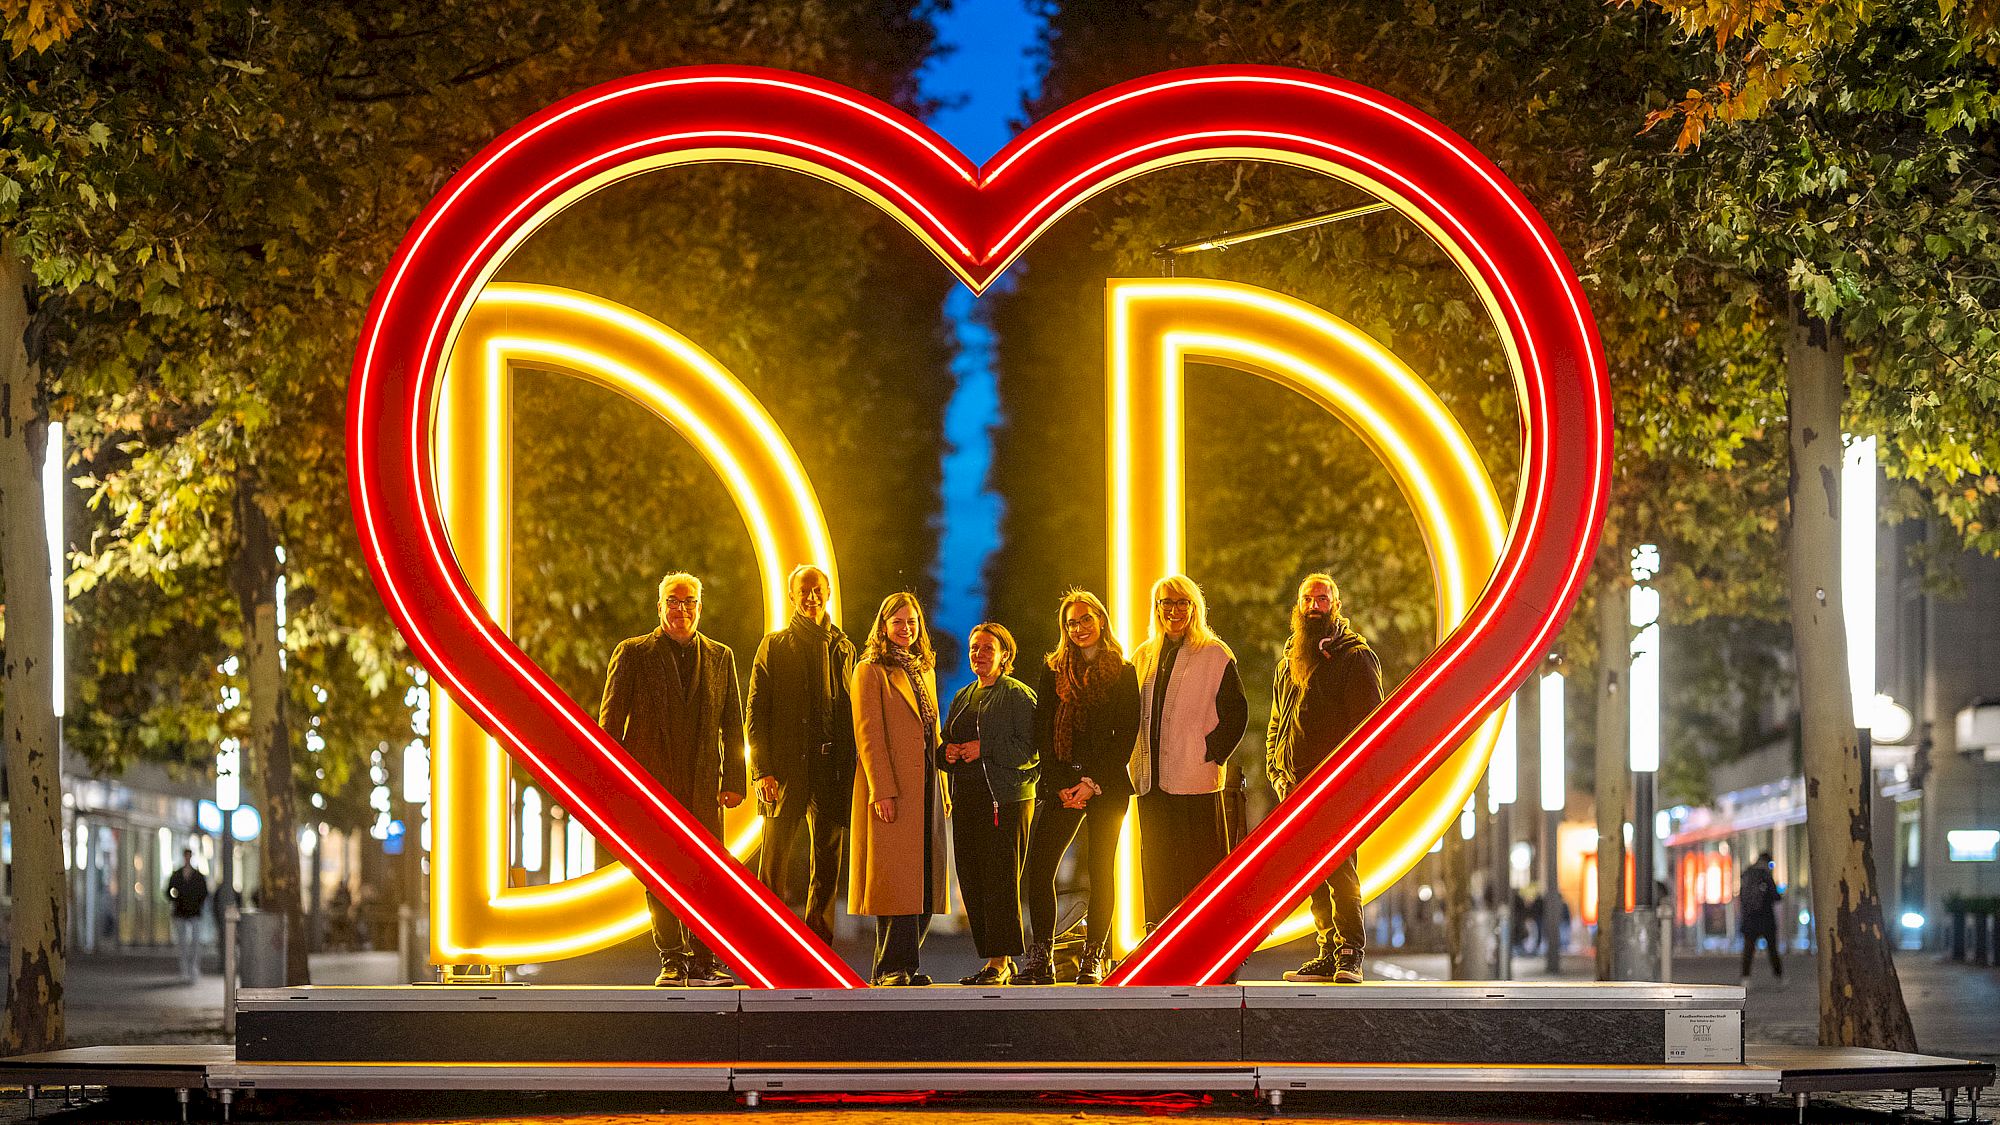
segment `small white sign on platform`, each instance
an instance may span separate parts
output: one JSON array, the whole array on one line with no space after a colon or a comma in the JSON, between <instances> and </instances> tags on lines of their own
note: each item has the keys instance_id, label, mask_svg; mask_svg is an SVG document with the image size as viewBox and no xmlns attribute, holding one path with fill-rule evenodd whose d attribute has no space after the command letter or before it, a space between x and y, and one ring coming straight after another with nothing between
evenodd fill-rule
<instances>
[{"instance_id":1,"label":"small white sign on platform","mask_svg":"<svg viewBox=\"0 0 2000 1125\"><path fill-rule=\"evenodd\" d=\"M1740 1064L1742 1060L1742 1015L1741 1010L1670 1010L1665 1012L1664 1062L1669 1064L1706 1063Z\"/></svg>"}]
</instances>

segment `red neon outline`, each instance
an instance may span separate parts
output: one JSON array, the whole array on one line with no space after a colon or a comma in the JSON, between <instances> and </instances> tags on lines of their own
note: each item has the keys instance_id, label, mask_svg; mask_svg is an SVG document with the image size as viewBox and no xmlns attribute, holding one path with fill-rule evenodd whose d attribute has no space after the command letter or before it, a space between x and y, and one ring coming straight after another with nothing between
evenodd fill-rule
<instances>
[{"instance_id":1,"label":"red neon outline","mask_svg":"<svg viewBox=\"0 0 2000 1125\"><path fill-rule=\"evenodd\" d=\"M928 129L887 105L816 78L753 68L715 66L639 75L585 91L522 122L473 159L424 211L380 285L358 347L349 410L350 486L365 557L391 614L419 657L510 751L751 981L763 987L856 987L862 982L716 843L491 623L445 545L428 433L447 338L504 247L567 192L640 163L721 148L856 183L889 203L975 291L985 288L1040 230L1091 195L1146 166L1256 153L1343 169L1394 194L1444 234L1491 297L1518 358L1524 445L1518 517L1494 576L1466 620L1350 738L1334 762L1314 773L1113 975L1110 984L1205 984L1225 973L1322 874L1351 851L1535 665L1574 599L1603 522L1610 461L1610 413L1605 361L1580 288L1559 246L1518 189L1461 138L1396 100L1336 78L1278 68L1203 68L1140 79L1092 97L1021 135L980 172Z\"/></svg>"}]
</instances>

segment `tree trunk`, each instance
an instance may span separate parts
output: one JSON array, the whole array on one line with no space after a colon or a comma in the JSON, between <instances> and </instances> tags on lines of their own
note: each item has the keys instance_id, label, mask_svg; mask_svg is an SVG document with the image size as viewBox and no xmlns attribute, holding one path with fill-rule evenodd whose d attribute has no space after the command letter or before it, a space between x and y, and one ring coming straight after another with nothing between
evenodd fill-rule
<instances>
[{"instance_id":1,"label":"tree trunk","mask_svg":"<svg viewBox=\"0 0 2000 1125\"><path fill-rule=\"evenodd\" d=\"M1793 296L1787 347L1790 447L1790 533L1787 578L1797 672L1806 785L1813 921L1817 946L1821 1044L1915 1052L1916 1042L1886 935L1869 838L1869 780L1864 778L1850 696L1847 645L1841 599L1840 493L1843 453L1841 417L1845 370L1844 347L1834 327L1803 310Z\"/></svg>"},{"instance_id":2,"label":"tree trunk","mask_svg":"<svg viewBox=\"0 0 2000 1125\"><path fill-rule=\"evenodd\" d=\"M1441 857L1443 870L1443 903L1445 912L1449 978L1455 980L1482 979L1490 974L1477 971L1482 938L1471 926L1472 914L1471 874L1473 863L1472 843L1464 839L1458 823L1454 821L1446 830Z\"/></svg>"},{"instance_id":3,"label":"tree trunk","mask_svg":"<svg viewBox=\"0 0 2000 1125\"><path fill-rule=\"evenodd\" d=\"M1595 800L1598 839L1596 880L1598 925L1595 944L1597 980L1616 980L1615 948L1624 908L1625 828L1630 787L1628 686L1631 660L1630 585L1622 575L1614 574L1599 587L1597 605L1599 640L1596 713Z\"/></svg>"},{"instance_id":4,"label":"tree trunk","mask_svg":"<svg viewBox=\"0 0 2000 1125\"><path fill-rule=\"evenodd\" d=\"M251 473L238 478L236 495L237 551L231 566L231 579L244 629L250 730L247 759L260 788L265 823L261 840L262 874L258 890L261 909L285 914L287 942L286 984L310 984L307 938L301 898L301 868L292 755L286 712L287 693L277 620L276 583L279 576L276 535L258 500L258 487Z\"/></svg>"},{"instance_id":5,"label":"tree trunk","mask_svg":"<svg viewBox=\"0 0 2000 1125\"><path fill-rule=\"evenodd\" d=\"M65 1037L67 895L61 829L61 773L59 725L53 711L54 662L52 636L54 613L41 477L47 442L47 417L39 367L28 354L27 269L11 243L0 247L0 522L0 570L6 577L4 676L6 790L11 831L13 888L5 1013L0 1016L0 1056L59 1048Z\"/></svg>"}]
</instances>

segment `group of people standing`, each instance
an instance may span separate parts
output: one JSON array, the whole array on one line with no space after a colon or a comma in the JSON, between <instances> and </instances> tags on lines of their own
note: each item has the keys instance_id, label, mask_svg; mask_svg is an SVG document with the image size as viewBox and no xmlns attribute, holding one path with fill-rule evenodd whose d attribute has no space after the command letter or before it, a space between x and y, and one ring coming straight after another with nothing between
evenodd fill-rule
<instances>
[{"instance_id":1,"label":"group of people standing","mask_svg":"<svg viewBox=\"0 0 2000 1125\"><path fill-rule=\"evenodd\" d=\"M1210 629L1201 589L1183 575L1155 583L1148 638L1129 654L1113 634L1104 603L1084 590L1064 594L1058 608L1061 641L1026 674L1010 630L990 621L969 631L966 656L976 678L947 701L938 699L933 644L917 597L904 591L886 597L858 649L827 614L831 583L820 568L803 564L787 578L792 618L758 645L745 705L729 648L699 634L701 583L692 574L669 574L659 586L660 628L617 646L608 673L599 722L717 837L722 813L753 792L764 823L757 875L781 896L793 888L792 852L802 829L809 844L803 922L827 940L846 851L848 912L876 919L873 984L930 985L918 959L932 916L945 908L947 831L974 945L984 963L961 984L1054 984L1058 867L1079 834L1085 837L1088 904L1076 984L1099 984L1111 971L1117 847L1129 806L1137 805L1146 924L1159 923L1224 858L1223 769L1246 729L1249 710L1233 651ZM1382 698L1380 663L1343 616L1334 579L1313 573L1300 585L1266 734L1267 768L1280 796L1333 752ZM1351 858L1311 894L1319 950L1287 980L1359 982L1363 949L1358 874ZM650 900L663 986L727 986L736 980L658 899Z\"/></svg>"}]
</instances>

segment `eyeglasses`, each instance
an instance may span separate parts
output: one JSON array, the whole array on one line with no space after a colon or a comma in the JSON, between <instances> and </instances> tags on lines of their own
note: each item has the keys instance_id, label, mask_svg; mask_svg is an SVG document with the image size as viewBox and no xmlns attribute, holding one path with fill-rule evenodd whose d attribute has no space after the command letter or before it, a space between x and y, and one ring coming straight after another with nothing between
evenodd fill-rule
<instances>
[{"instance_id":1,"label":"eyeglasses","mask_svg":"<svg viewBox=\"0 0 2000 1125\"><path fill-rule=\"evenodd\" d=\"M1075 630L1096 625L1095 616L1086 616L1070 619L1065 622L1065 630Z\"/></svg>"},{"instance_id":2,"label":"eyeglasses","mask_svg":"<svg viewBox=\"0 0 2000 1125\"><path fill-rule=\"evenodd\" d=\"M684 610L690 610L698 608L700 604L700 598L668 598L662 603L669 608Z\"/></svg>"},{"instance_id":3,"label":"eyeglasses","mask_svg":"<svg viewBox=\"0 0 2000 1125\"><path fill-rule=\"evenodd\" d=\"M1162 598L1157 600L1155 604L1163 610L1173 610L1184 611L1190 608L1193 604L1191 600L1183 598Z\"/></svg>"}]
</instances>

